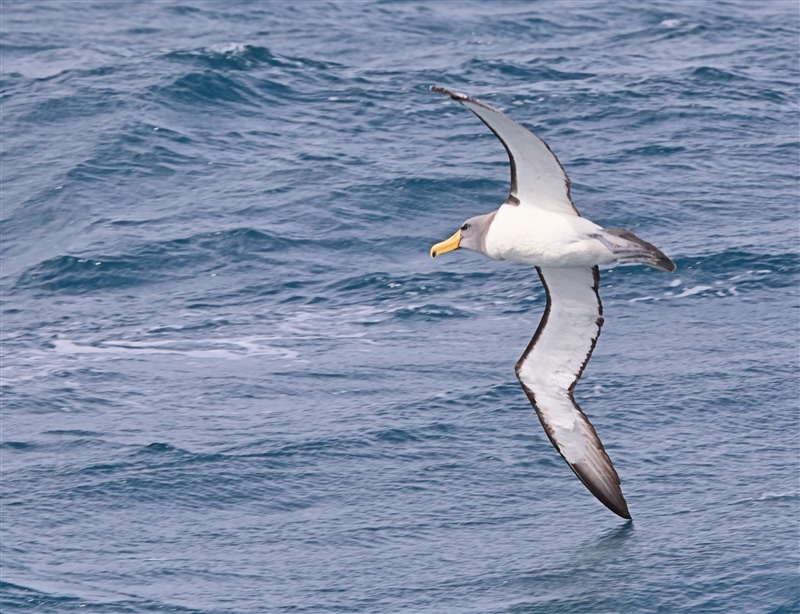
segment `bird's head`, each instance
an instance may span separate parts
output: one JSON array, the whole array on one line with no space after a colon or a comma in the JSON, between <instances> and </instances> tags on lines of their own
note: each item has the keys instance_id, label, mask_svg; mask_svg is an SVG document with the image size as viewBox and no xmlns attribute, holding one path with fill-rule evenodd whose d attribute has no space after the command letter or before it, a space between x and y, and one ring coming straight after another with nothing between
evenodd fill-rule
<instances>
[{"instance_id":1,"label":"bird's head","mask_svg":"<svg viewBox=\"0 0 800 614\"><path fill-rule=\"evenodd\" d=\"M488 229L497 212L493 212L485 215L476 216L465 221L461 227L456 233L446 240L436 244L431 248L430 253L432 258L447 252L462 248L469 249L487 255L485 249L485 240Z\"/></svg>"}]
</instances>

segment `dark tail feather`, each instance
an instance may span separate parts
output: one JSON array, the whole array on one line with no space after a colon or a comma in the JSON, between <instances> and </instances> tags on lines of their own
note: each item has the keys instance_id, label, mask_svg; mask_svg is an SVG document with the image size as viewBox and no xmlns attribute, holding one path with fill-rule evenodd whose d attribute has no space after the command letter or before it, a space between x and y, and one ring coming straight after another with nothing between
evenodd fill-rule
<instances>
[{"instance_id":1,"label":"dark tail feather","mask_svg":"<svg viewBox=\"0 0 800 614\"><path fill-rule=\"evenodd\" d=\"M609 247L616 253L624 254L617 261L623 263L639 263L667 272L672 272L676 270L674 262L655 246L641 239L627 229L603 229L603 234L609 235L604 238L610 243ZM618 245L615 238L624 240L619 242L624 244Z\"/></svg>"}]
</instances>

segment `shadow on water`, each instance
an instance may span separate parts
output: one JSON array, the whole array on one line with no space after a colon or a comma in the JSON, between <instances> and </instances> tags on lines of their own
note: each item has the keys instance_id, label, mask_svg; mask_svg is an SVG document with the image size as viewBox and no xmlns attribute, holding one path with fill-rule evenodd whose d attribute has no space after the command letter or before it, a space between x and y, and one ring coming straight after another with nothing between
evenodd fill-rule
<instances>
[{"instance_id":1,"label":"shadow on water","mask_svg":"<svg viewBox=\"0 0 800 614\"><path fill-rule=\"evenodd\" d=\"M617 559L620 553L634 536L634 524L631 519L620 525L604 531L599 537L594 537L584 540L574 550L568 561L569 567L580 567L591 566L598 563L611 563Z\"/></svg>"},{"instance_id":2,"label":"shadow on water","mask_svg":"<svg viewBox=\"0 0 800 614\"><path fill-rule=\"evenodd\" d=\"M598 536L582 540L579 544L564 551L565 557L543 569L533 570L520 578L519 586L526 595L523 600L502 611L515 614L532 613L602 611L616 611L620 604L604 596L602 588L608 574L625 566L627 547L635 534L633 521L628 520L624 524L605 530Z\"/></svg>"},{"instance_id":3,"label":"shadow on water","mask_svg":"<svg viewBox=\"0 0 800 614\"><path fill-rule=\"evenodd\" d=\"M609 529L601 534L592 547L590 543L588 539L585 546L599 550L617 550L634 535L634 524L632 520L627 520L622 525Z\"/></svg>"}]
</instances>

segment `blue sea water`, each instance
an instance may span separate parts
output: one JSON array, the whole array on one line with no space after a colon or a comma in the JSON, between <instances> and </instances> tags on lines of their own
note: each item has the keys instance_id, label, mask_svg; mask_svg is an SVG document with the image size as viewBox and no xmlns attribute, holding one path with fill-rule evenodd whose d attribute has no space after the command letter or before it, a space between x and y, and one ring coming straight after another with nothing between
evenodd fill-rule
<instances>
[{"instance_id":1,"label":"blue sea water","mask_svg":"<svg viewBox=\"0 0 800 614\"><path fill-rule=\"evenodd\" d=\"M798 456L798 129L800 13L796 2L641 3L628 1L507 3L4 2L0 4L2 152L2 443L1 584L3 611L413 613L787 613L800 611ZM679 268L673 276L638 266L602 270L605 329L575 394L614 459L634 520L623 522L594 499L553 449L512 371L543 311L545 296L533 269L458 252L431 261L427 250L471 216L495 209L508 195L508 164L501 144L469 111L427 88L434 83L467 92L509 113L545 138L571 176L574 202L583 215L606 227L627 227L670 254Z\"/></svg>"}]
</instances>

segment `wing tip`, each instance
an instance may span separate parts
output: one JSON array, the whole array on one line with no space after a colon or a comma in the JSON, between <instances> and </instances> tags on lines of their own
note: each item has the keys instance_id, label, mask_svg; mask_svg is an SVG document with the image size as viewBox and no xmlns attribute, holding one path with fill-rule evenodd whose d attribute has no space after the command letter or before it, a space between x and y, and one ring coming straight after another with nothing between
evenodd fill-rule
<instances>
[{"instance_id":1,"label":"wing tip","mask_svg":"<svg viewBox=\"0 0 800 614\"><path fill-rule=\"evenodd\" d=\"M460 101L465 100L469 101L473 100L471 97L463 93L453 91L441 86L431 85L430 90L436 93L448 96L455 100Z\"/></svg>"},{"instance_id":2,"label":"wing tip","mask_svg":"<svg viewBox=\"0 0 800 614\"><path fill-rule=\"evenodd\" d=\"M441 86L433 85L429 87L431 91L448 96L454 100L464 103L470 103L502 115L506 115L505 114L491 106L473 97L463 93L454 91ZM501 141L507 149L506 145L502 138L496 133L494 129L490 127L490 128ZM481 118L484 123L486 123L485 119Z\"/></svg>"},{"instance_id":3,"label":"wing tip","mask_svg":"<svg viewBox=\"0 0 800 614\"><path fill-rule=\"evenodd\" d=\"M622 518L627 520L631 520L632 518L628 508L627 503L623 497L621 506L612 507L607 504L606 505L610 510Z\"/></svg>"},{"instance_id":4,"label":"wing tip","mask_svg":"<svg viewBox=\"0 0 800 614\"><path fill-rule=\"evenodd\" d=\"M658 261L658 266L654 267L660 270L670 273L674 272L677 268L676 264L668 257L662 254Z\"/></svg>"},{"instance_id":5,"label":"wing tip","mask_svg":"<svg viewBox=\"0 0 800 614\"><path fill-rule=\"evenodd\" d=\"M602 480L602 475L597 473L581 462L574 464L567 462L581 481L594 496L610 510L619 516L627 520L632 518L620 486L618 477L611 464L610 471L607 475L613 479Z\"/></svg>"}]
</instances>

